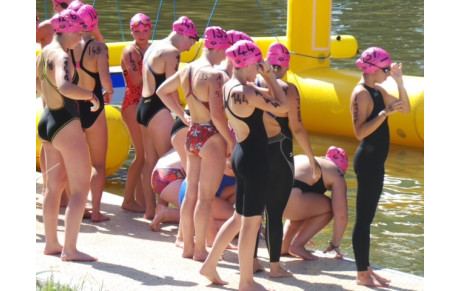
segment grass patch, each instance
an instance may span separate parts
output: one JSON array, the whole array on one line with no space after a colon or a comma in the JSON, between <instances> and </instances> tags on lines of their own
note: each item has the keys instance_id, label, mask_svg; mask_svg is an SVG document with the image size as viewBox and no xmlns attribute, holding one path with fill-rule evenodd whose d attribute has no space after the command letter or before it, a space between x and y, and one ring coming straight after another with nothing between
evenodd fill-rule
<instances>
[{"instance_id":1,"label":"grass patch","mask_svg":"<svg viewBox=\"0 0 460 291\"><path fill-rule=\"evenodd\" d=\"M50 274L52 275L45 280L47 281L40 280L38 277L36 280L36 291L77 291L88 290L85 285L85 279L80 282L76 284L65 284L61 283L58 281L56 281L53 274ZM103 290L102 285L99 290ZM92 290L92 288L89 289ZM37 275L39 274L38 272Z\"/></svg>"}]
</instances>

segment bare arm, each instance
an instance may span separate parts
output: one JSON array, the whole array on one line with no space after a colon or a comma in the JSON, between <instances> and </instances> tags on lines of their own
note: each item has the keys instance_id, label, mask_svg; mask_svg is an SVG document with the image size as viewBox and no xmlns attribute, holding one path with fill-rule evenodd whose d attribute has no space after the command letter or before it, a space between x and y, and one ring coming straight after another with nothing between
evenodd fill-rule
<instances>
[{"instance_id":1,"label":"bare arm","mask_svg":"<svg viewBox=\"0 0 460 291\"><path fill-rule=\"evenodd\" d=\"M361 140L368 136L372 133L385 121L387 116L383 109L376 117L368 121L365 120L370 116L373 106L373 102L368 92L364 89L359 90L356 87L352 94L351 101L351 107L350 109L352 114L353 124L355 135L358 140Z\"/></svg>"},{"instance_id":2,"label":"bare arm","mask_svg":"<svg viewBox=\"0 0 460 291\"><path fill-rule=\"evenodd\" d=\"M180 55L179 51L175 50L171 52L169 52L166 56L166 60L165 69L166 79L167 79L176 73L178 70L180 62ZM180 109L180 99L178 90L177 89L173 92L171 92L172 100L176 101L176 107L177 105ZM185 119L186 119L187 123L184 120L182 121L188 125L189 123L188 118L189 120L188 114Z\"/></svg>"},{"instance_id":3,"label":"bare arm","mask_svg":"<svg viewBox=\"0 0 460 291\"><path fill-rule=\"evenodd\" d=\"M288 105L287 98L285 93L277 81L272 68L268 61L264 61L259 63L258 69L259 73L264 79L266 82L271 96L278 101L279 105L279 112L284 113L288 111ZM273 114L277 114L278 109L275 111L269 111L273 113Z\"/></svg>"},{"instance_id":4,"label":"bare arm","mask_svg":"<svg viewBox=\"0 0 460 291\"><path fill-rule=\"evenodd\" d=\"M99 109L99 100L95 96L92 91L86 90L76 85L71 82L71 78L72 74L75 70L72 64L67 55L63 57L56 58L55 63L55 78L56 86L61 93L69 98L76 100L85 100L90 101L93 105L90 110L93 112Z\"/></svg>"},{"instance_id":5,"label":"bare arm","mask_svg":"<svg viewBox=\"0 0 460 291\"><path fill-rule=\"evenodd\" d=\"M41 62L41 58L42 54L40 53L39 53L36 58L36 90L41 96L42 94L42 90L40 76L40 71L42 68Z\"/></svg>"},{"instance_id":6,"label":"bare arm","mask_svg":"<svg viewBox=\"0 0 460 291\"><path fill-rule=\"evenodd\" d=\"M228 126L228 122L225 114L224 107L222 89L223 81L223 77L221 73L217 72L212 75L212 81L210 82L208 96L209 96L210 110L211 118L213 123L216 127L219 132L227 142L227 157L230 157L233 151L234 146L235 142Z\"/></svg>"},{"instance_id":7,"label":"bare arm","mask_svg":"<svg viewBox=\"0 0 460 291\"><path fill-rule=\"evenodd\" d=\"M324 253L332 251L336 252L336 258L343 258L344 256L340 250L340 245L345 231L347 227L348 221L347 189L346 182L344 178L341 174L337 172L334 176L334 180L331 191L332 191L332 208L334 220L333 233L331 241L329 246L324 252Z\"/></svg>"},{"instance_id":8,"label":"bare arm","mask_svg":"<svg viewBox=\"0 0 460 291\"><path fill-rule=\"evenodd\" d=\"M411 112L411 108L409 99L405 88L403 83L402 64L393 63L391 66L391 76L395 81L397 85L399 98L396 97L390 94L382 87L377 85L379 89L382 93L386 107L385 110L387 116L395 112L400 112L404 114L407 114Z\"/></svg>"},{"instance_id":9,"label":"bare arm","mask_svg":"<svg viewBox=\"0 0 460 291\"><path fill-rule=\"evenodd\" d=\"M259 73L264 79L267 85L270 92L269 96L264 90L259 90L259 87L249 87L252 89L250 93L253 94L248 94L248 98L246 101L244 94L242 101L245 102L250 101L254 106L263 110L268 111L275 115L284 113L288 112L288 108L289 109L287 100L286 95L281 87L277 81L273 73L270 65L266 62L260 62L258 68ZM244 92L245 94L248 92Z\"/></svg>"},{"instance_id":10,"label":"bare arm","mask_svg":"<svg viewBox=\"0 0 460 291\"><path fill-rule=\"evenodd\" d=\"M103 87L106 91L104 98L104 100L106 104L110 104L112 100L114 90L110 76L109 67L109 57L107 45L103 43L99 43L102 49L102 53L98 56L97 60L97 64L99 75L100 80Z\"/></svg>"},{"instance_id":11,"label":"bare arm","mask_svg":"<svg viewBox=\"0 0 460 291\"><path fill-rule=\"evenodd\" d=\"M301 116L300 97L299 93L296 86L290 83L288 83L287 93L286 93L289 106L288 116L289 120L289 124L292 132L295 138L301 147L304 153L308 156L313 177L316 178L316 164L313 151L310 142L307 130L305 128L302 122Z\"/></svg>"},{"instance_id":12,"label":"bare arm","mask_svg":"<svg viewBox=\"0 0 460 291\"><path fill-rule=\"evenodd\" d=\"M172 75L172 76L168 78L157 88L156 93L167 107L186 124L189 125L190 121L188 116L181 107L180 103L175 100L177 91L181 84L181 73L189 69L189 67L186 67Z\"/></svg>"},{"instance_id":13,"label":"bare arm","mask_svg":"<svg viewBox=\"0 0 460 291\"><path fill-rule=\"evenodd\" d=\"M347 187L346 182L344 178L341 174L337 173L341 177L337 177L333 185L331 190L332 194L332 207L334 218L333 236L331 241L334 245L339 246L343 237L343 235L347 227L348 221L348 216L347 193Z\"/></svg>"}]
</instances>

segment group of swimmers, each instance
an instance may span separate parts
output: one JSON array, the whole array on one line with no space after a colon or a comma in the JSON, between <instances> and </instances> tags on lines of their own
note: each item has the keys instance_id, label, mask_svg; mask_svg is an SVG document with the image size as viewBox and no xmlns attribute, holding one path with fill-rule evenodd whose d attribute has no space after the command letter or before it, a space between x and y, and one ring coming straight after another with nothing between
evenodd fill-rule
<instances>
[{"instance_id":1,"label":"group of swimmers","mask_svg":"<svg viewBox=\"0 0 460 291\"><path fill-rule=\"evenodd\" d=\"M159 231L161 222L179 222L176 245L182 248L182 257L204 262L199 273L215 284L228 284L218 275L217 266L222 253L226 248L237 249L230 243L238 235L238 254L240 270L239 290L267 290L253 279L253 273L263 268L257 260L257 245L263 214L267 217L264 231L270 258L270 278L285 277L294 275L280 265L280 256L289 254L308 260L317 258L304 247L316 234L334 218L333 236L325 252L332 251L341 259L340 244L348 222L347 187L344 177L348 166L348 157L343 149L331 146L324 157L315 157L300 116L300 97L296 86L282 80L289 68L290 55L286 47L278 42L271 44L265 61L259 48L246 33L214 26L205 28L201 57L179 69L180 53L189 50L200 37L192 20L184 15L173 22L171 34L151 45L152 22L146 14L138 13L130 20L130 28L134 41L122 51L121 62L126 88L121 110L123 119L128 128L136 156L129 168L122 209L142 213L153 231ZM105 44L91 38L97 26L97 14L93 7L77 1L53 0L57 14L49 22L55 32L51 43L43 47L37 59L37 87L46 105L38 129L45 153L46 183L43 209L46 241L45 254L60 254L63 260L91 261L97 258L77 251L76 241L90 187L92 196L91 218L94 222L108 220L99 212L103 186L107 133L103 105L110 103L113 90L108 71L108 52ZM389 281L372 272L369 262L369 230L383 185L383 165L388 149L387 116L395 112L411 112L402 80L402 64L392 64L389 55L381 48L369 48L356 63L363 71L363 78L353 92L351 109L356 136L361 142L354 160L358 181L357 220L353 235L353 243L358 269L357 284L372 286L387 285ZM70 194L66 212L64 247L60 245L56 233L59 204L63 192ZM400 98L390 95L379 85L389 74L397 81ZM297 140L304 154L293 157L293 137ZM183 91L187 105L184 109L179 100L179 87ZM323 195L328 189L332 192L331 198ZM374 165L378 156L379 166ZM84 54L89 51L99 54Z\"/></svg>"}]
</instances>

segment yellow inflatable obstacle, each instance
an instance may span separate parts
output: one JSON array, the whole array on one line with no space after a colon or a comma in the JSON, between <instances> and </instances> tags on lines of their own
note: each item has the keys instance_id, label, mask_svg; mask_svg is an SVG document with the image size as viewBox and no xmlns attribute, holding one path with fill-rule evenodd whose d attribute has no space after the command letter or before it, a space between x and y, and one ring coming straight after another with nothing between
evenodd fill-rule
<instances>
[{"instance_id":1,"label":"yellow inflatable obstacle","mask_svg":"<svg viewBox=\"0 0 460 291\"><path fill-rule=\"evenodd\" d=\"M121 114L117 109L109 105L105 105L105 110L108 129L108 148L106 160L106 176L113 174L122 166L128 157L131 144L129 133L122 119ZM43 107L41 98L36 98L36 126L37 126L43 111ZM41 143L37 132L36 135L36 167L38 171L40 168L40 163L39 159L40 153Z\"/></svg>"}]
</instances>

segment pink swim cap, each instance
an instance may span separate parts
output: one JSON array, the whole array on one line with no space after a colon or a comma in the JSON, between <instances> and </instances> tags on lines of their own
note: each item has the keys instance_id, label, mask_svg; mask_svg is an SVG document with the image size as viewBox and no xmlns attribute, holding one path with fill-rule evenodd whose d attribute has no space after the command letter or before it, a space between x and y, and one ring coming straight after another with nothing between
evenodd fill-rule
<instances>
[{"instance_id":1,"label":"pink swim cap","mask_svg":"<svg viewBox=\"0 0 460 291\"><path fill-rule=\"evenodd\" d=\"M146 15L142 13L137 13L131 18L130 23L130 29L133 31L148 29L150 29L152 28L152 24L150 18Z\"/></svg>"},{"instance_id":2,"label":"pink swim cap","mask_svg":"<svg viewBox=\"0 0 460 291\"><path fill-rule=\"evenodd\" d=\"M381 48L377 47L370 47L363 52L360 58L356 61L356 65L357 65L359 69L363 70L364 73L372 73L378 71L379 69L386 68L390 66L392 62L390 55L386 51Z\"/></svg>"},{"instance_id":3,"label":"pink swim cap","mask_svg":"<svg viewBox=\"0 0 460 291\"><path fill-rule=\"evenodd\" d=\"M343 170L344 173L346 173L348 166L348 158L346 153L344 149L335 147L336 146L330 146L326 154L326 158L330 160L336 164L339 168Z\"/></svg>"},{"instance_id":4,"label":"pink swim cap","mask_svg":"<svg viewBox=\"0 0 460 291\"><path fill-rule=\"evenodd\" d=\"M217 26L211 26L213 27L208 27L205 32L204 43L205 47L209 49L212 49L225 50L230 47L230 44L228 39L227 34L221 27Z\"/></svg>"},{"instance_id":5,"label":"pink swim cap","mask_svg":"<svg viewBox=\"0 0 460 291\"><path fill-rule=\"evenodd\" d=\"M234 67L239 68L246 67L252 64L262 61L262 54L260 50L257 45L250 41L246 40L239 40L229 48L226 51L226 56L231 60Z\"/></svg>"},{"instance_id":6,"label":"pink swim cap","mask_svg":"<svg viewBox=\"0 0 460 291\"><path fill-rule=\"evenodd\" d=\"M73 1L69 4L68 9L70 9L76 12L78 12L78 11L81 7L85 5L84 3L78 0L75 0Z\"/></svg>"},{"instance_id":7,"label":"pink swim cap","mask_svg":"<svg viewBox=\"0 0 460 291\"><path fill-rule=\"evenodd\" d=\"M172 27L173 31L177 32L178 33L195 39L198 41L199 39L197 31L195 26L192 20L185 16L182 16L174 22Z\"/></svg>"},{"instance_id":8,"label":"pink swim cap","mask_svg":"<svg viewBox=\"0 0 460 291\"><path fill-rule=\"evenodd\" d=\"M269 47L267 55L267 59L271 65L276 65L284 67L289 67L290 57L290 55L288 49L282 44L278 42L276 43L272 43Z\"/></svg>"},{"instance_id":9,"label":"pink swim cap","mask_svg":"<svg viewBox=\"0 0 460 291\"><path fill-rule=\"evenodd\" d=\"M69 9L65 9L58 14L55 14L51 19L51 24L54 29L56 33L69 33L78 32L84 30L85 25L83 19L74 11Z\"/></svg>"},{"instance_id":10,"label":"pink swim cap","mask_svg":"<svg viewBox=\"0 0 460 291\"><path fill-rule=\"evenodd\" d=\"M226 32L229 39L230 45L232 45L238 41L239 40L247 40L253 42L252 38L250 36L243 32L235 30L230 30Z\"/></svg>"},{"instance_id":11,"label":"pink swim cap","mask_svg":"<svg viewBox=\"0 0 460 291\"><path fill-rule=\"evenodd\" d=\"M96 11L93 6L89 5L84 5L77 11L78 15L82 18L86 26L86 27L85 31L90 32L97 28L98 26L98 15Z\"/></svg>"}]
</instances>

